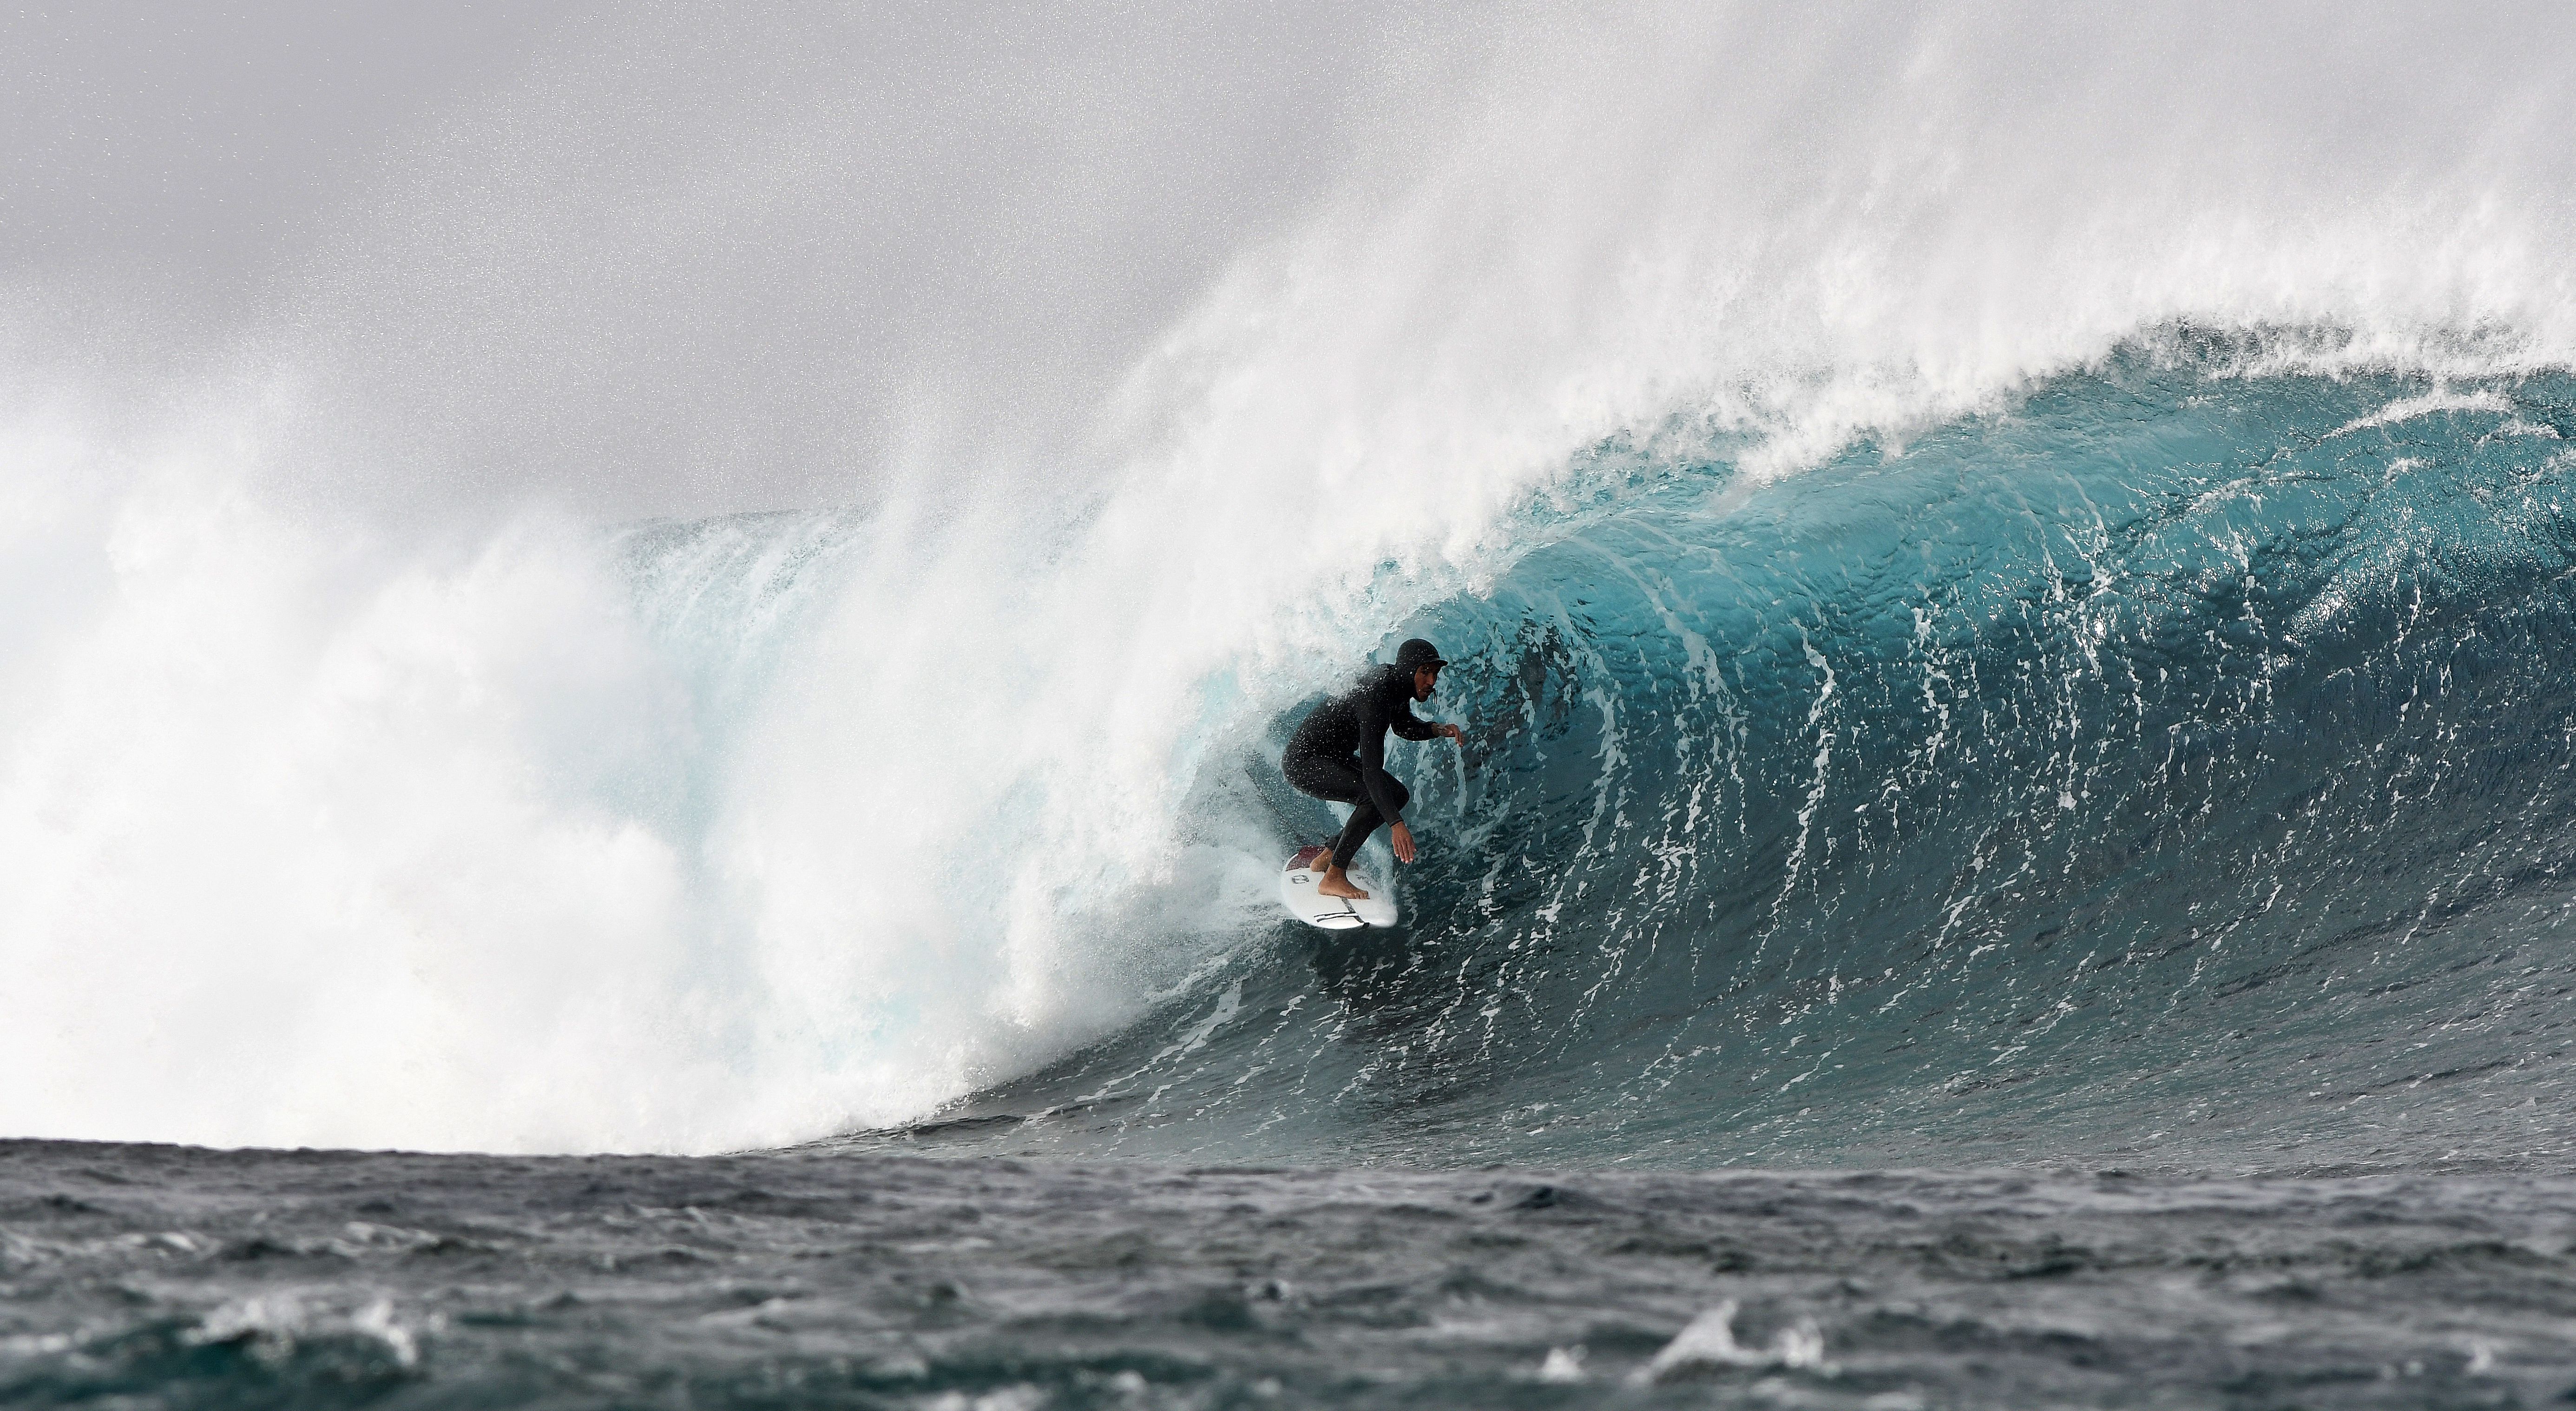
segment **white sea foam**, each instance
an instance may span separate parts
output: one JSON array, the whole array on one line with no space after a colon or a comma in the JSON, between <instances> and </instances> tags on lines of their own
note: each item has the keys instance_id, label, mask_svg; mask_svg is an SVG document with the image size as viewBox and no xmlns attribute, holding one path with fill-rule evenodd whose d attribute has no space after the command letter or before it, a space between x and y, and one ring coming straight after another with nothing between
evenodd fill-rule
<instances>
[{"instance_id":1,"label":"white sea foam","mask_svg":"<svg viewBox=\"0 0 2576 1411\"><path fill-rule=\"evenodd\" d=\"M1441 596L1474 589L1512 550L1510 519L1586 446L1621 433L1758 432L1753 469L1779 475L1867 430L1898 438L2136 339L2262 328L2248 371L2401 366L2458 378L2568 360L2575 341L2565 47L2530 42L2555 13L2389 14L2370 26L2198 6L2080 21L2043 6L1927 9L1846 21L1696 5L1608 22L1522 13L1475 48L1478 66L1364 140L1334 192L1286 235L1243 249L1055 462L961 471L916 437L855 515L778 532L821 555L778 622L689 616L705 576L645 588L564 487L613 472L588 466L493 504L472 533L404 521L400 453L371 468L290 404L212 396L146 416L20 399L0 422L0 969L0 1133L246 1142L710 1150L905 1118L1111 1029L1257 925L1272 843L1258 809L1223 800L1184 816L1265 722ZM816 472L818 506L847 482Z\"/></svg>"},{"instance_id":2,"label":"white sea foam","mask_svg":"<svg viewBox=\"0 0 2576 1411\"><path fill-rule=\"evenodd\" d=\"M2461 411L2508 415L2516 409L2511 401L2495 391L2482 389L2460 392L2437 386L2433 391L2417 396L2397 398L2375 411L2352 420L2329 434L2338 436L2361 430L2396 424L2430 415Z\"/></svg>"},{"instance_id":3,"label":"white sea foam","mask_svg":"<svg viewBox=\"0 0 2576 1411\"><path fill-rule=\"evenodd\" d=\"M1802 1369L1826 1369L1822 1336L1811 1321L1782 1329L1767 1347L1746 1347L1737 1341L1733 1325L1739 1306L1732 1299L1700 1313L1631 1377L1639 1385L1677 1378L1711 1368L1775 1366Z\"/></svg>"}]
</instances>

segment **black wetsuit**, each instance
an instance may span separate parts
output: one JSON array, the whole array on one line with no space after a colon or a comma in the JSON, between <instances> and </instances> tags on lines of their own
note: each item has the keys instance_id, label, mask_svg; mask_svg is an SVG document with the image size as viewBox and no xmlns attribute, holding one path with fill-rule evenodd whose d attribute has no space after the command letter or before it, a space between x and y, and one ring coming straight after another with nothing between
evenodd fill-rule
<instances>
[{"instance_id":1,"label":"black wetsuit","mask_svg":"<svg viewBox=\"0 0 2576 1411\"><path fill-rule=\"evenodd\" d=\"M1333 864L1346 868L1379 824L1399 822L1410 791L1384 769L1384 735L1390 729L1403 738L1420 741L1439 738L1439 728L1412 715L1414 672L1394 665L1372 666L1354 689L1319 706L1300 724L1285 752L1281 766L1286 777L1300 792L1355 807L1333 850Z\"/></svg>"}]
</instances>

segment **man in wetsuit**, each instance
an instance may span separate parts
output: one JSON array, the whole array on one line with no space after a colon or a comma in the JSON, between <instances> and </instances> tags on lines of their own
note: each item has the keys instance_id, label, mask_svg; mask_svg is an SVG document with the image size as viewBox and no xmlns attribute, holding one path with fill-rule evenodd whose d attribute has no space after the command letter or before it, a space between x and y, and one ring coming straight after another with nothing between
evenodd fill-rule
<instances>
[{"instance_id":1,"label":"man in wetsuit","mask_svg":"<svg viewBox=\"0 0 2576 1411\"><path fill-rule=\"evenodd\" d=\"M1285 751L1282 766L1286 778L1302 792L1321 799L1353 805L1353 811L1334 848L1318 890L1328 896L1363 900L1369 895L1350 881L1345 870L1380 822L1392 824L1390 839L1398 861L1413 863L1417 850L1401 814L1410 792L1384 768L1384 736L1388 730L1417 742L1442 737L1464 743L1458 725L1425 722L1411 714L1411 703L1431 699L1440 669L1447 664L1429 641L1416 638L1400 644L1395 665L1371 665L1354 688L1317 708L1301 723Z\"/></svg>"}]
</instances>

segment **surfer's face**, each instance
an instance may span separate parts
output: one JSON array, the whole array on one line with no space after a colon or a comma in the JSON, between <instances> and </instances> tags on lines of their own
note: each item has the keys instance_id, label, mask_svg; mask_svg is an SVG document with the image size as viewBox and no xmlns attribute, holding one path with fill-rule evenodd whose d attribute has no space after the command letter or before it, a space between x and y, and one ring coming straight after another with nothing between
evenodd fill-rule
<instances>
[{"instance_id":1,"label":"surfer's face","mask_svg":"<svg viewBox=\"0 0 2576 1411\"><path fill-rule=\"evenodd\" d=\"M1414 674L1413 688L1415 699L1419 701L1428 701L1433 695L1439 670L1435 665L1418 668Z\"/></svg>"}]
</instances>

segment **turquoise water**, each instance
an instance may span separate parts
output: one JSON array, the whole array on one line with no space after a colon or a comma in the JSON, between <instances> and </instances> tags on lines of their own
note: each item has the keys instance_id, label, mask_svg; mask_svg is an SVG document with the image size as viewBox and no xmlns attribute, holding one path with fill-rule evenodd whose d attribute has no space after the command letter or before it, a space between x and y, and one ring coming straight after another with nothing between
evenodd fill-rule
<instances>
[{"instance_id":1,"label":"turquoise water","mask_svg":"<svg viewBox=\"0 0 2576 1411\"><path fill-rule=\"evenodd\" d=\"M1725 459L1604 447L1593 479L1486 594L1456 597L1393 634L1428 633L1457 661L1431 712L1468 721L1469 747L1398 745L1427 854L1400 882L1408 922L1393 932L1327 937L1288 924L1149 1023L908 1130L857 1139L1116 1158L1706 1165L1945 1164L2084 1154L2199 1168L2542 1156L2567 1150L2565 1037L2576 689L2576 528L2567 513L2576 381L2245 376L2219 354L2161 349L2046 383L2009 406L1764 482ZM1322 808L1277 786L1274 753L1297 712L1198 796L1211 815L1259 798L1285 848L1331 827Z\"/></svg>"}]
</instances>

